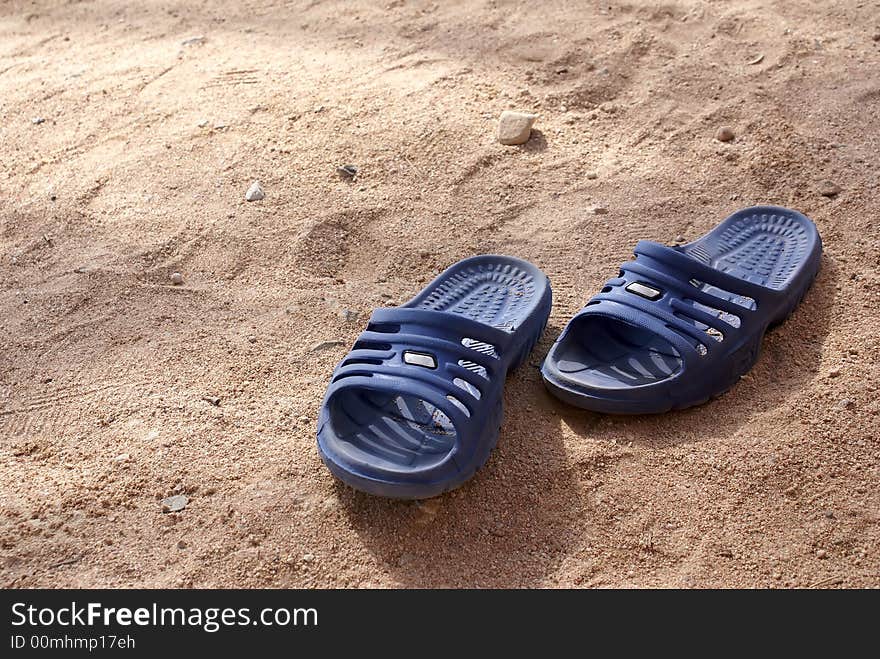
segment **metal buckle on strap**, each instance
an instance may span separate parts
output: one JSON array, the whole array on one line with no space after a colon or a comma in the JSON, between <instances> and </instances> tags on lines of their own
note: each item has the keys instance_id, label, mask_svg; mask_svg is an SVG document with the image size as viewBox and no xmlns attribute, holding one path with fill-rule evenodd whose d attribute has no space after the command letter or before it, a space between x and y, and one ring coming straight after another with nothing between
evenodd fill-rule
<instances>
[{"instance_id":1,"label":"metal buckle on strap","mask_svg":"<svg viewBox=\"0 0 880 659\"><path fill-rule=\"evenodd\" d=\"M408 364L415 365L431 369L437 369L437 362L435 357L431 354L412 351L407 350L403 352L403 361Z\"/></svg>"},{"instance_id":2,"label":"metal buckle on strap","mask_svg":"<svg viewBox=\"0 0 880 659\"><path fill-rule=\"evenodd\" d=\"M652 301L659 299L662 295L662 291L651 286L643 282L632 282L625 287L626 291L630 292Z\"/></svg>"}]
</instances>

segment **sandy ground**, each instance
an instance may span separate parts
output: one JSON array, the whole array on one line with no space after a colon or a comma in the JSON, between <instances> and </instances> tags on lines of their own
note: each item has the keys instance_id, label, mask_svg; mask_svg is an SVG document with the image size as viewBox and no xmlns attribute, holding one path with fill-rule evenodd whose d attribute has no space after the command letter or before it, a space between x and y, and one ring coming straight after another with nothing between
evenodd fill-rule
<instances>
[{"instance_id":1,"label":"sandy ground","mask_svg":"<svg viewBox=\"0 0 880 659\"><path fill-rule=\"evenodd\" d=\"M880 456L878 381L880 278L880 1L606 2L272 2L23 2L0 3L0 582L3 586L408 587L453 586L880 587ZM335 483L316 455L316 414L331 371L375 307L400 303L459 257L498 251L532 260L550 276L556 297L550 323L529 364L508 379L502 437L488 464L461 490L424 503L385 502ZM652 417L611 418L567 408L544 392L537 366L565 323L628 257L637 239L693 240L738 207L761 202L789 205L815 219L826 245L820 277L795 315L766 339L759 364L722 398L691 410ZM520 148L494 142L498 114L509 107L541 113L532 139ZM163 514L161 499L179 492L191 499L184 512ZM342 181L334 169L350 162L361 169L355 182ZM267 198L246 204L244 192L257 178ZM723 144L712 137L721 124L735 128L736 140ZM825 178L842 188L834 198L818 193Z\"/></svg>"}]
</instances>

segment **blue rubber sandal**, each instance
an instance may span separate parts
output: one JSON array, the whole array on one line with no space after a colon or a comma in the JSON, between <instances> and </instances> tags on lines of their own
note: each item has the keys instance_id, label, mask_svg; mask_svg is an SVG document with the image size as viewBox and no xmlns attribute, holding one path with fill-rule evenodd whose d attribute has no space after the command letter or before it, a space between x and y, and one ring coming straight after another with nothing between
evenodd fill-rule
<instances>
[{"instance_id":1,"label":"blue rubber sandal","mask_svg":"<svg viewBox=\"0 0 880 659\"><path fill-rule=\"evenodd\" d=\"M552 394L572 405L599 412L626 414L656 413L697 405L728 390L756 361L766 328L783 321L800 302L818 272L822 247L815 224L799 212L775 206L757 206L737 211L701 239L675 248L640 240L634 251L637 258L624 264L618 277L607 282L604 288L571 320L546 357L541 371L546 385Z\"/></svg>"},{"instance_id":2,"label":"blue rubber sandal","mask_svg":"<svg viewBox=\"0 0 880 659\"><path fill-rule=\"evenodd\" d=\"M414 298L400 307L374 310L368 326L334 372L320 411L317 436L319 453L330 471L342 481L369 494L397 498L428 498L460 486L485 463L497 441L502 418L502 389L507 372L525 360L544 330L551 306L551 290L547 277L534 265L512 257L489 255L465 259L448 268Z\"/></svg>"}]
</instances>

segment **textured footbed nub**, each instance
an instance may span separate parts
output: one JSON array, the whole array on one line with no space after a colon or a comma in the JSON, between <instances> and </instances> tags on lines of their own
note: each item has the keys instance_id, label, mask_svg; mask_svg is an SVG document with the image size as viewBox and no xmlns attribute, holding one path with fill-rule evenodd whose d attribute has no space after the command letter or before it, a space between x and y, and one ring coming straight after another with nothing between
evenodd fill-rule
<instances>
[{"instance_id":1,"label":"textured footbed nub","mask_svg":"<svg viewBox=\"0 0 880 659\"><path fill-rule=\"evenodd\" d=\"M756 357L761 337L769 324L781 321L799 301L818 270L821 242L813 223L799 212L765 205L739 211L697 241L673 249L643 242L636 249L636 260L623 265L620 277L610 281L570 323L548 355L542 370L550 390L569 402L598 411L621 412L647 412L687 406L718 394L739 378ZM728 369L728 378L719 373L719 369ZM700 276L714 281L709 283L700 280Z\"/></svg>"},{"instance_id":2,"label":"textured footbed nub","mask_svg":"<svg viewBox=\"0 0 880 659\"><path fill-rule=\"evenodd\" d=\"M501 403L501 390L506 370L534 345L549 315L550 291L546 277L532 265L511 257L485 256L467 259L449 268L407 304L395 309L378 309L353 349L334 372L319 422L318 446L325 462L338 477L359 489L386 496L425 497L450 489L468 477L486 458L497 437Z\"/></svg>"}]
</instances>

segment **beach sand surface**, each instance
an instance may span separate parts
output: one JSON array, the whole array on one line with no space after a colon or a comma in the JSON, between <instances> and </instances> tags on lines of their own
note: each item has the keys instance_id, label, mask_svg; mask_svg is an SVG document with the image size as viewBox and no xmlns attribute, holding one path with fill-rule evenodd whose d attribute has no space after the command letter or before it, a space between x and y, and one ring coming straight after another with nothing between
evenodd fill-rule
<instances>
[{"instance_id":1,"label":"beach sand surface","mask_svg":"<svg viewBox=\"0 0 880 659\"><path fill-rule=\"evenodd\" d=\"M202 0L58 2L9 0L0 4L0 586L21 587L880 587L880 313L880 3L839 1L497 2ZM335 481L316 455L316 416L331 373L375 308L400 304L458 258L500 252L531 260L551 277L555 303L547 330L529 361L507 381L501 440L486 466L461 489L426 502L395 502L359 494ZM794 207L816 221L825 244L821 273L798 311L765 338L759 362L739 384L715 401L685 411L646 417L610 417L573 409L553 399L543 388L538 365L569 318L629 259L636 240L694 240L736 209L761 202ZM504 147L496 142L497 118L506 108L540 114L528 143ZM180 493L189 501L181 512L163 512L162 500ZM258 180L266 197L247 203L244 193ZM354 181L336 173L342 164L358 167ZM723 125L735 131L729 143L714 139Z\"/></svg>"}]
</instances>

